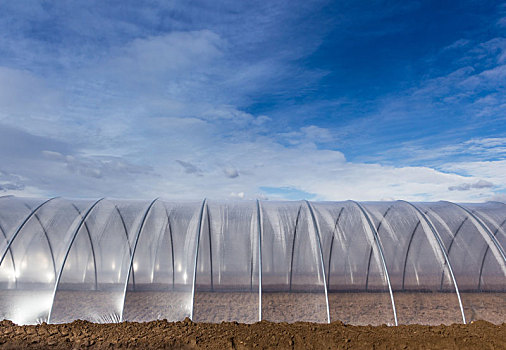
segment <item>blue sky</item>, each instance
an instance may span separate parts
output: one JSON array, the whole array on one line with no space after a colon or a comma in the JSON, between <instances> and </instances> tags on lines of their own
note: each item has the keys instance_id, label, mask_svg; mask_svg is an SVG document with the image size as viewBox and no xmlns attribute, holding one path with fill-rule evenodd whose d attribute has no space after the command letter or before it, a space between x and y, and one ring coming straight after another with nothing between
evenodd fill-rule
<instances>
[{"instance_id":1,"label":"blue sky","mask_svg":"<svg viewBox=\"0 0 506 350\"><path fill-rule=\"evenodd\" d=\"M144 198L238 198L342 200L440 200L471 201L506 200L506 3L489 1L421 2L395 1L148 1L73 1L63 2L12 1L0 3L0 195Z\"/></svg>"}]
</instances>

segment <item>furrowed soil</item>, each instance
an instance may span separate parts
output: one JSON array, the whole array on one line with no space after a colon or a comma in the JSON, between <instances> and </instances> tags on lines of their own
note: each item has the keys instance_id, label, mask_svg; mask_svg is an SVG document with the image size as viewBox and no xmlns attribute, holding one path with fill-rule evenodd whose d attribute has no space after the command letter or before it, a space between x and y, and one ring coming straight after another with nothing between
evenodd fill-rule
<instances>
[{"instance_id":1,"label":"furrowed soil","mask_svg":"<svg viewBox=\"0 0 506 350\"><path fill-rule=\"evenodd\" d=\"M380 326L352 326L337 322L329 324L303 323L274 323L264 321L252 324L225 322L217 324L207 323L195 323L187 319L181 322L154 321L145 323L125 322L121 323L99 324L82 321L76 321L66 324L43 324L32 326L17 326L9 321L0 321L0 349L71 349L80 348L103 349L133 348L142 349L336 349L506 349L506 323L498 325L482 321L477 321L466 325L460 324L432 326L414 325L393 327L384 325Z\"/></svg>"}]
</instances>

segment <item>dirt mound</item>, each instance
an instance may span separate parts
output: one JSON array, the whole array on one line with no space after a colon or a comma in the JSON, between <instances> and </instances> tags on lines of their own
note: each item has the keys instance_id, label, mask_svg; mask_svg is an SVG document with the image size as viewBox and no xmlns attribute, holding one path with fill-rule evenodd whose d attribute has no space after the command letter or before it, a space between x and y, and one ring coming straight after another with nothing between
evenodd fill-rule
<instances>
[{"instance_id":1,"label":"dirt mound","mask_svg":"<svg viewBox=\"0 0 506 350\"><path fill-rule=\"evenodd\" d=\"M63 349L86 348L100 349L105 348L174 349L354 349L506 349L506 324L496 325L481 320L468 325L432 326L413 325L396 327L380 326L351 326L338 322L327 324L304 323L300 322L291 324L285 323L260 322L253 324L243 324L231 322L218 324L195 323L187 319L181 322L156 321L144 323L127 322L116 324L97 324L84 321L75 321L69 324L25 326L17 326L9 321L0 321L0 349Z\"/></svg>"}]
</instances>

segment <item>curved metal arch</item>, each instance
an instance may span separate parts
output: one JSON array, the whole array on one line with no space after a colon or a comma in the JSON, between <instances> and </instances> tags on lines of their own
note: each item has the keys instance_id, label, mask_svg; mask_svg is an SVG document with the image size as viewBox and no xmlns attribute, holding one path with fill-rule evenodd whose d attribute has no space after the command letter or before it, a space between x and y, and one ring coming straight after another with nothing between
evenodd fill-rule
<instances>
[{"instance_id":1,"label":"curved metal arch","mask_svg":"<svg viewBox=\"0 0 506 350\"><path fill-rule=\"evenodd\" d=\"M369 251L369 255L367 267L366 280L365 286L366 292L368 289L369 278L371 262L372 258L373 250L372 244ZM386 216L389 212L393 206L393 204L389 206L383 215L381 219L376 228L377 233L378 231L378 237L379 235L379 230L383 222L386 218Z\"/></svg>"},{"instance_id":2,"label":"curved metal arch","mask_svg":"<svg viewBox=\"0 0 506 350\"><path fill-rule=\"evenodd\" d=\"M128 230L123 216L117 205L115 203L115 208L120 218L120 220L122 224L126 239L126 242L128 246L129 251L129 255L131 258L132 254L132 248L130 244ZM135 273L136 272L132 271L132 279L133 285L135 288Z\"/></svg>"},{"instance_id":3,"label":"curved metal arch","mask_svg":"<svg viewBox=\"0 0 506 350\"><path fill-rule=\"evenodd\" d=\"M197 273L198 255L199 248L200 242L200 238L201 232L203 228L203 223L204 211L206 207L207 199L204 199L201 208L199 216L197 232L196 233L196 239L194 261L194 270L192 282L192 295L191 297L192 301L190 313L190 320L193 320L194 306L195 297L196 277Z\"/></svg>"},{"instance_id":4,"label":"curved metal arch","mask_svg":"<svg viewBox=\"0 0 506 350\"><path fill-rule=\"evenodd\" d=\"M95 202L90 206L85 214L80 221L73 234L67 248L64 258L60 267L59 272L56 279L52 297L52 301L50 310L48 316L48 323L50 323L56 294L65 265L67 259L76 237L85 221L94 208L105 198L101 198Z\"/></svg>"},{"instance_id":5,"label":"curved metal arch","mask_svg":"<svg viewBox=\"0 0 506 350\"><path fill-rule=\"evenodd\" d=\"M413 230L410 236L404 259L403 269L402 280L402 284L401 286L402 290L405 290L405 280L407 263L408 257L413 239L414 239L414 235L416 232L421 223L421 219L420 221L419 219ZM444 270L443 273L444 275Z\"/></svg>"},{"instance_id":6,"label":"curved metal arch","mask_svg":"<svg viewBox=\"0 0 506 350\"><path fill-rule=\"evenodd\" d=\"M321 243L320 233L319 226L317 221L312 207L308 200L304 200L309 210L312 220L315 231L316 236L318 243L322 272L324 288L326 301L326 307L328 324L331 322L330 317L330 311L328 293L326 279L326 274L324 261L323 256L323 251Z\"/></svg>"},{"instance_id":7,"label":"curved metal arch","mask_svg":"<svg viewBox=\"0 0 506 350\"><path fill-rule=\"evenodd\" d=\"M447 255L450 256L450 253L454 242L458 234L468 219L467 215L461 223L460 223L451 240L447 250ZM440 290L444 289L443 288L444 276L444 270L441 277L441 281Z\"/></svg>"},{"instance_id":8,"label":"curved metal arch","mask_svg":"<svg viewBox=\"0 0 506 350\"><path fill-rule=\"evenodd\" d=\"M255 248L254 247L254 242L251 230L252 230L251 225L253 225L253 221L251 222L250 223L250 246L252 254L251 253L250 262L250 290L252 293L253 289L253 281L254 263L254 256L253 252ZM254 216L252 216L251 220L255 219L254 218Z\"/></svg>"},{"instance_id":9,"label":"curved metal arch","mask_svg":"<svg viewBox=\"0 0 506 350\"><path fill-rule=\"evenodd\" d=\"M96 258L95 251L89 228L86 222L84 224L89 240L92 253L94 268L95 286L95 290L99 289L98 288L98 280L97 273ZM81 212L73 202L72 205L79 215L81 215Z\"/></svg>"},{"instance_id":10,"label":"curved metal arch","mask_svg":"<svg viewBox=\"0 0 506 350\"><path fill-rule=\"evenodd\" d=\"M9 248L9 251L14 272L14 281L16 289L17 287L17 279L18 279L16 275L16 268L15 261L13 257L12 249ZM7 237L4 230L2 226L0 224L0 230L6 241L7 241ZM0 198L2 198L1 196Z\"/></svg>"},{"instance_id":11,"label":"curved metal arch","mask_svg":"<svg viewBox=\"0 0 506 350\"><path fill-rule=\"evenodd\" d=\"M421 217L428 226L437 242L438 245L444 257L446 263L448 267L455 289L457 295L461 313L464 325L466 322L465 315L461 298L457 283L452 267L445 249L438 232L424 213L417 207L411 203L401 200L398 202L404 203L413 208Z\"/></svg>"},{"instance_id":12,"label":"curved metal arch","mask_svg":"<svg viewBox=\"0 0 506 350\"><path fill-rule=\"evenodd\" d=\"M490 247L487 243L487 247L483 256L480 268L480 272L478 282L478 290L480 290L481 291L482 275L485 261L488 251L490 251ZM497 228L493 234L496 236L501 227L505 224L506 224L506 218Z\"/></svg>"},{"instance_id":13,"label":"curved metal arch","mask_svg":"<svg viewBox=\"0 0 506 350\"><path fill-rule=\"evenodd\" d=\"M410 236L410 237L406 251L403 268L402 287L403 291L405 288L405 279L407 263L407 259L414 236L415 233L421 223L421 220L419 219L412 232ZM467 219L467 217L460 225L452 239L452 240L449 246L447 254L449 255L449 252L453 243L455 237ZM441 281L440 290L444 289L443 288L444 276L444 270L442 274ZM423 213L426 215L428 214L428 210L427 210Z\"/></svg>"},{"instance_id":14,"label":"curved metal arch","mask_svg":"<svg viewBox=\"0 0 506 350\"><path fill-rule=\"evenodd\" d=\"M46 230L42 222L37 214L34 214L34 216L41 227L47 242L51 257L53 268L53 270L55 278L56 278L57 275L56 270L56 266L53 249Z\"/></svg>"},{"instance_id":15,"label":"curved metal arch","mask_svg":"<svg viewBox=\"0 0 506 350\"><path fill-rule=\"evenodd\" d=\"M257 212L258 237L258 250L259 258L258 256L259 262L259 321L263 320L262 319L262 234L262 230L263 218L261 210L260 202L257 198L256 202Z\"/></svg>"},{"instance_id":16,"label":"curved metal arch","mask_svg":"<svg viewBox=\"0 0 506 350\"><path fill-rule=\"evenodd\" d=\"M395 324L397 327L398 323L397 314L393 292L389 275L384 255L383 250L379 237L378 233L370 218L368 213L365 208L363 208L361 204L355 201L350 201L358 207L369 226L372 232L377 248L379 252L382 264L383 271L384 271L388 286L390 295Z\"/></svg>"},{"instance_id":17,"label":"curved metal arch","mask_svg":"<svg viewBox=\"0 0 506 350\"><path fill-rule=\"evenodd\" d=\"M329 289L330 285L330 277L331 263L333 247L335 236L335 234L338 228L338 224L342 214L344 210L344 206L343 206L340 211L337 217L332 235L331 240L329 255L329 260L327 272L327 290Z\"/></svg>"},{"instance_id":18,"label":"curved metal arch","mask_svg":"<svg viewBox=\"0 0 506 350\"><path fill-rule=\"evenodd\" d=\"M211 290L214 291L213 270L213 265L212 248L212 244L211 225L210 214L208 204L206 201L206 213L208 228L209 249L210 263L210 272Z\"/></svg>"},{"instance_id":19,"label":"curved metal arch","mask_svg":"<svg viewBox=\"0 0 506 350\"><path fill-rule=\"evenodd\" d=\"M121 323L123 320L124 308L127 290L131 272L133 269L133 262L137 245L141 234L145 224L147 218L153 206L158 199L159 198L155 198L149 205L144 213L144 214L135 238L134 240L134 244L130 258L127 274L124 286L121 311L120 320Z\"/></svg>"},{"instance_id":20,"label":"curved metal arch","mask_svg":"<svg viewBox=\"0 0 506 350\"><path fill-rule=\"evenodd\" d=\"M172 270L172 288L174 291L175 285L175 267L174 248L173 239L172 228L170 219L170 215L166 207L164 206L167 217L168 223L169 232L171 243L171 250Z\"/></svg>"},{"instance_id":21,"label":"curved metal arch","mask_svg":"<svg viewBox=\"0 0 506 350\"><path fill-rule=\"evenodd\" d=\"M506 255L503 249L492 233L484 222L473 213L471 211L464 207L456 203L446 201L442 201L449 204L450 204L459 208L470 216L472 220L476 221L478 224L486 232L490 239L496 247L502 257L504 262L506 263ZM487 244L488 246L488 241Z\"/></svg>"},{"instance_id":22,"label":"curved metal arch","mask_svg":"<svg viewBox=\"0 0 506 350\"><path fill-rule=\"evenodd\" d=\"M1 265L6 255L12 244L28 221L33 217L41 207L53 200L58 198L60 197L54 197L45 201L40 204L34 209L29 214L18 227L14 234L11 237L0 259L0 265Z\"/></svg>"},{"instance_id":23,"label":"curved metal arch","mask_svg":"<svg viewBox=\"0 0 506 350\"><path fill-rule=\"evenodd\" d=\"M291 292L292 288L293 266L294 258L294 253L296 236L298 224L302 207L302 205L300 205L298 211L295 224L292 244L291 257L290 269L289 282L289 289Z\"/></svg>"},{"instance_id":24,"label":"curved metal arch","mask_svg":"<svg viewBox=\"0 0 506 350\"><path fill-rule=\"evenodd\" d=\"M9 248L9 252L11 257L11 260L14 272L15 285L17 288L17 282L16 271L15 262L13 256L12 250L13 249ZM5 239L6 242L8 242L7 236L2 226L0 224L0 230ZM12 197L15 197L12 195L2 195L0 198L1 199Z\"/></svg>"},{"instance_id":25,"label":"curved metal arch","mask_svg":"<svg viewBox=\"0 0 506 350\"><path fill-rule=\"evenodd\" d=\"M165 234L165 232L169 224L168 220L167 223L161 226L160 230L156 239L156 241L154 257L151 269L151 282L152 284L154 280L156 261L160 248L160 242L162 238ZM135 291L135 287L134 285L134 289Z\"/></svg>"}]
</instances>

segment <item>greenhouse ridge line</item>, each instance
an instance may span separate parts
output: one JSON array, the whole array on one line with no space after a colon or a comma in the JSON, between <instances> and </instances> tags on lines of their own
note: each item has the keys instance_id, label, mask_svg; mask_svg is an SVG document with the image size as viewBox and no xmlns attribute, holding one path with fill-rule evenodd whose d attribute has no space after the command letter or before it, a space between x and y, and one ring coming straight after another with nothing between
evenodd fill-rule
<instances>
[{"instance_id":1,"label":"greenhouse ridge line","mask_svg":"<svg viewBox=\"0 0 506 350\"><path fill-rule=\"evenodd\" d=\"M453 287L450 294L457 296L461 323L468 321L469 302L462 298L461 285L465 291L506 291L506 269L502 246L505 241L506 205L497 203L473 204L456 204L448 202L414 204L406 201L361 203L356 201L330 202L213 201L205 199L201 202L166 202L157 198L149 202L133 202L101 198L97 201L59 199L48 205L53 199L28 201L17 197L0 197L0 239L4 239L0 272L0 291L21 292L32 282L52 291L51 302L46 315L35 318L59 323L60 300L70 287L105 293L113 275L119 297L98 320L128 321L127 294L145 290L170 291L188 296L188 304L172 305L195 321L201 318L195 308L195 300L201 292L219 293L237 290L258 293L258 314L254 320L273 319L272 292L309 293L322 296L315 310L322 310L318 320L333 321L339 300L334 293L358 291L389 294L391 300L378 305L389 308L395 325L403 323L403 311L396 307L397 293L420 290L447 293L443 285L446 268L449 273ZM473 267L458 266L463 250L477 247L481 255L464 260ZM7 225L2 219L3 209L10 208L26 208ZM27 266L24 259L30 256L46 256L49 265ZM436 276L437 283L418 281L418 273L423 278L428 272ZM55 218L67 215L68 228L63 227ZM256 275L254 262L258 262L258 291L254 292ZM0 307L0 317L11 319L10 315ZM391 251L394 243L399 245L394 256ZM111 247L119 251L108 258ZM421 256L417 253L425 246L424 254L436 254ZM426 264L432 264L431 270L423 270ZM41 271L27 275L35 267ZM6 299L6 303L16 303L16 299ZM157 278L159 263L162 269ZM108 241L115 245L107 248Z\"/></svg>"}]
</instances>

